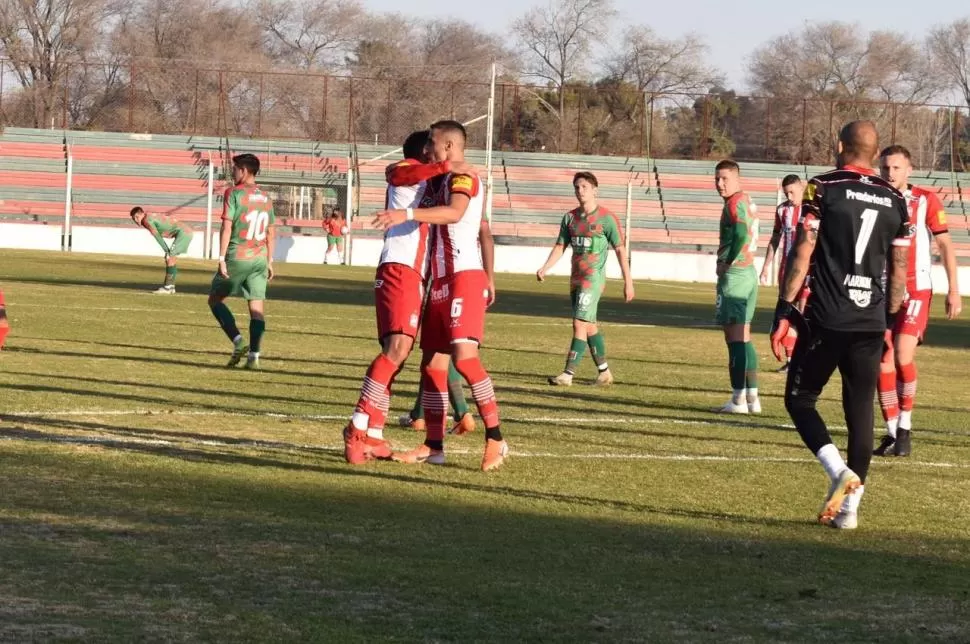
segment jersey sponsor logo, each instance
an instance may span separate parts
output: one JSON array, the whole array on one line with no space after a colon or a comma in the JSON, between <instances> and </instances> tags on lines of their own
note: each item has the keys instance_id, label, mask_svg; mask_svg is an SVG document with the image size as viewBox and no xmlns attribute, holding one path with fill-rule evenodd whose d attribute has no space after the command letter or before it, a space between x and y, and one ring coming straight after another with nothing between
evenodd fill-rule
<instances>
[{"instance_id":1,"label":"jersey sponsor logo","mask_svg":"<svg viewBox=\"0 0 970 644\"><path fill-rule=\"evenodd\" d=\"M872 183L871 179L867 176L866 175L862 175L859 177L859 181L864 184L870 185Z\"/></svg>"},{"instance_id":2,"label":"jersey sponsor logo","mask_svg":"<svg viewBox=\"0 0 970 644\"><path fill-rule=\"evenodd\" d=\"M374 285L374 289L378 289L382 287L384 283L384 280L380 279L376 279Z\"/></svg>"},{"instance_id":3,"label":"jersey sponsor logo","mask_svg":"<svg viewBox=\"0 0 970 644\"><path fill-rule=\"evenodd\" d=\"M848 189L846 191L846 198L871 204L885 206L883 207L891 208L893 204L891 198L887 197L883 197L867 192L859 192Z\"/></svg>"},{"instance_id":4,"label":"jersey sponsor logo","mask_svg":"<svg viewBox=\"0 0 970 644\"><path fill-rule=\"evenodd\" d=\"M867 276L847 274L843 282L844 286L848 287L848 294L851 301L859 308L865 308L870 305L872 296L872 278Z\"/></svg>"},{"instance_id":5,"label":"jersey sponsor logo","mask_svg":"<svg viewBox=\"0 0 970 644\"><path fill-rule=\"evenodd\" d=\"M433 288L430 294L431 300L436 303L444 301L448 299L450 295L450 290L448 284L444 284L438 288Z\"/></svg>"}]
</instances>

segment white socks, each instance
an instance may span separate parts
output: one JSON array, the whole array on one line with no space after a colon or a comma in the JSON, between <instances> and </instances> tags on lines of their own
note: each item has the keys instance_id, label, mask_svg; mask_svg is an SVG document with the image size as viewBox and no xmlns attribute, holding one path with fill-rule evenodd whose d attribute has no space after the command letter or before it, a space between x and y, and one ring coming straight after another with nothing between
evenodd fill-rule
<instances>
[{"instance_id":1,"label":"white socks","mask_svg":"<svg viewBox=\"0 0 970 644\"><path fill-rule=\"evenodd\" d=\"M834 444L829 443L821 448L815 455L821 464L829 478L834 481L843 471L848 468L838 449Z\"/></svg>"},{"instance_id":2,"label":"white socks","mask_svg":"<svg viewBox=\"0 0 970 644\"><path fill-rule=\"evenodd\" d=\"M901 410L899 415L898 422L898 427L907 430L911 430L912 426L912 410L906 411Z\"/></svg>"}]
</instances>

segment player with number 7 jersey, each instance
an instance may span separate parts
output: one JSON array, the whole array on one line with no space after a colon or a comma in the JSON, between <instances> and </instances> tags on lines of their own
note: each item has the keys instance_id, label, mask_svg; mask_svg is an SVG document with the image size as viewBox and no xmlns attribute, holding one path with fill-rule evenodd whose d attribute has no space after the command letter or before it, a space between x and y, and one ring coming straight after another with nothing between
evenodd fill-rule
<instances>
[{"instance_id":1,"label":"player with number 7 jersey","mask_svg":"<svg viewBox=\"0 0 970 644\"><path fill-rule=\"evenodd\" d=\"M272 260L273 255L275 214L272 199L254 182L259 170L259 159L252 154L242 154L233 158L233 186L226 190L220 235L219 267L212 281L209 298L209 306L223 330L235 346L227 366L234 366L248 353L246 368L255 369L259 367L259 351L265 324L263 301L266 297L267 285L274 275ZM250 316L250 343L247 344L239 331L232 314L223 301L232 295L241 295L247 300Z\"/></svg>"}]
</instances>

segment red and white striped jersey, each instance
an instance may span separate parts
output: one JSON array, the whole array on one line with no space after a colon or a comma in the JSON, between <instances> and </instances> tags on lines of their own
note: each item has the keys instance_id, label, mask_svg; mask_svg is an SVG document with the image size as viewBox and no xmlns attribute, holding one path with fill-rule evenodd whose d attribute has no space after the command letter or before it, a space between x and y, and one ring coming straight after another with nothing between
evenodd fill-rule
<instances>
[{"instance_id":1,"label":"red and white striped jersey","mask_svg":"<svg viewBox=\"0 0 970 644\"><path fill-rule=\"evenodd\" d=\"M776 253L784 263L789 254L794 246L798 224L801 217L801 205L796 206L789 201L785 201L776 208L773 236L778 235L779 243Z\"/></svg>"},{"instance_id":2,"label":"red and white striped jersey","mask_svg":"<svg viewBox=\"0 0 970 644\"><path fill-rule=\"evenodd\" d=\"M479 237L484 205L484 193L480 179L476 176L465 174L448 174L440 186L435 205L449 205L452 194L462 194L467 196L470 201L461 219L454 224L442 225L434 225L432 233L433 239L431 261L433 279L441 279L463 271L482 270L483 266L479 243Z\"/></svg>"},{"instance_id":3,"label":"red and white striped jersey","mask_svg":"<svg viewBox=\"0 0 970 644\"><path fill-rule=\"evenodd\" d=\"M388 263L399 263L410 267L421 275L422 279L427 275L430 228L428 224L412 220L392 226L385 232L384 243L380 257L379 266ZM426 207L431 205L432 195L427 181L422 181L417 184L403 186L387 185L386 206L389 209L400 209Z\"/></svg>"},{"instance_id":4,"label":"red and white striped jersey","mask_svg":"<svg viewBox=\"0 0 970 644\"><path fill-rule=\"evenodd\" d=\"M932 259L931 236L949 232L947 226L944 208L936 193L918 186L911 186L904 191L914 232L911 238L907 279L907 291L911 293L932 289L931 272Z\"/></svg>"}]
</instances>

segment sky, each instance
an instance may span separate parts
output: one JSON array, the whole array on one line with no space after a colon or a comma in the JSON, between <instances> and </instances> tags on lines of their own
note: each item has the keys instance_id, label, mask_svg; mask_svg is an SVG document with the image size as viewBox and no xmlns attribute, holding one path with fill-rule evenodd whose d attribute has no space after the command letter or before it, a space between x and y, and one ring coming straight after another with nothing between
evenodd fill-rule
<instances>
[{"instance_id":1,"label":"sky","mask_svg":"<svg viewBox=\"0 0 970 644\"><path fill-rule=\"evenodd\" d=\"M647 0L613 0L618 12L616 25L647 24L664 37L671 38L695 31L709 44L708 60L726 75L728 88L745 89L746 63L752 52L762 43L774 37L802 27L805 23L836 19L859 24L863 31L894 30L922 39L932 26L970 16L970 4L959 0L928 0L924 2L885 0L880 3L839 0L818 0L808 3L761 0L698 0L655 2ZM402 2L391 0L363 0L366 7L373 11L402 13L415 17L464 19L488 31L502 34L513 20L534 6L545 6L549 0L493 0L466 4L445 0L410 0L402 11ZM461 9L469 5L471 11Z\"/></svg>"}]
</instances>

